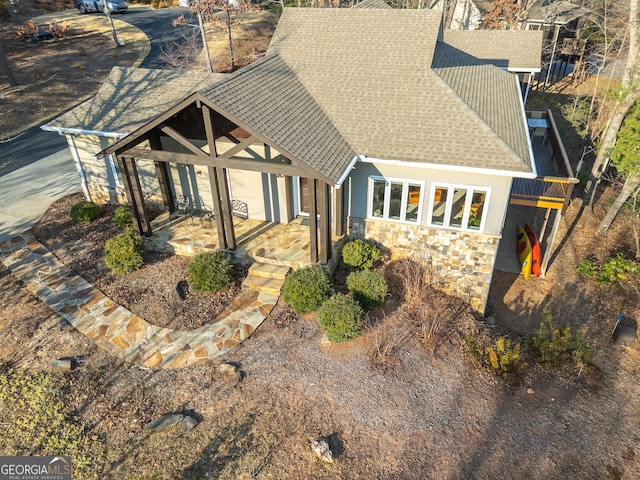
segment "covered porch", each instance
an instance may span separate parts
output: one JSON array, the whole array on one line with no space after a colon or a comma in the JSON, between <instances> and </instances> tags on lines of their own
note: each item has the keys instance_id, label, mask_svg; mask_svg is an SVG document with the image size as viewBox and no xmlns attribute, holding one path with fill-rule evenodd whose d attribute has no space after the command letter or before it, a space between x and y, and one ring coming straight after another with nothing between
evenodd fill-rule
<instances>
[{"instance_id":1,"label":"covered porch","mask_svg":"<svg viewBox=\"0 0 640 480\"><path fill-rule=\"evenodd\" d=\"M310 258L311 238L308 219L299 217L288 223L278 223L246 218L233 217L234 229L236 237L236 247L234 253L237 260L243 263L257 262L288 267L295 269L313 265ZM148 237L144 237L146 247L152 250L188 256L219 249L219 240L214 218L213 224L193 218L183 217L172 221L167 212L150 221L153 233ZM331 258L337 258L336 253L341 238L333 237Z\"/></svg>"},{"instance_id":2,"label":"covered porch","mask_svg":"<svg viewBox=\"0 0 640 480\"><path fill-rule=\"evenodd\" d=\"M151 248L185 254L217 249L226 249L262 262L297 267L319 263L329 264L334 256L334 240L344 236L343 188L337 183L339 171L332 171L332 176L323 173L323 165L332 165L333 155L339 154L346 162L353 158L349 151L322 154L313 162L319 162L320 170L314 165L309 165L286 147L228 114L208 99L196 93L162 115L100 153L116 157L127 199L132 208L135 226ZM161 201L162 215L152 221L147 206L141 176L156 177ZM187 203L190 210L202 210L207 203L207 222L193 222L188 215L180 222L176 222L183 198L192 199ZM299 219L293 209L294 183L298 181L306 186L306 192L299 193L306 198L306 217ZM242 219L236 216L236 202L245 205ZM182 167L183 175L176 176L174 166ZM153 168L141 171L142 160ZM188 191L185 197L185 177Z\"/></svg>"}]
</instances>

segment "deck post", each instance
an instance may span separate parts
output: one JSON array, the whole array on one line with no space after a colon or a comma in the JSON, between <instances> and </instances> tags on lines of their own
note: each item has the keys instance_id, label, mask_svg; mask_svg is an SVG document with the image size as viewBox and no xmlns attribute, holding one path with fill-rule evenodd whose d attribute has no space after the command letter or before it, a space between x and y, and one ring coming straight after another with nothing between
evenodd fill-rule
<instances>
[{"instance_id":1,"label":"deck post","mask_svg":"<svg viewBox=\"0 0 640 480\"><path fill-rule=\"evenodd\" d=\"M207 168L213 201L214 213L219 245L220 249L235 249L235 235L233 229L226 177L224 170L216 167L209 166ZM213 159L217 157L211 110L205 104L200 104L209 151L209 157Z\"/></svg>"},{"instance_id":2,"label":"deck post","mask_svg":"<svg viewBox=\"0 0 640 480\"><path fill-rule=\"evenodd\" d=\"M319 258L318 253L318 232L317 215L318 213L316 193L317 183L316 179L309 178L310 202L309 222L310 234L310 259L312 263L317 263Z\"/></svg>"},{"instance_id":3,"label":"deck post","mask_svg":"<svg viewBox=\"0 0 640 480\"><path fill-rule=\"evenodd\" d=\"M329 185L323 182L320 182L321 186L319 193L319 206L320 228L320 262L326 265L331 257L331 228L330 201Z\"/></svg>"},{"instance_id":4,"label":"deck post","mask_svg":"<svg viewBox=\"0 0 640 480\"><path fill-rule=\"evenodd\" d=\"M233 223L232 211L226 172L226 169L222 168L215 168L217 176L217 182L220 195L220 201L222 209L222 216L221 220L224 221L226 238L227 248L232 250L236 250L236 241Z\"/></svg>"},{"instance_id":5,"label":"deck post","mask_svg":"<svg viewBox=\"0 0 640 480\"><path fill-rule=\"evenodd\" d=\"M342 237L344 234L344 190L341 185L335 189L335 195L334 193L335 201L335 233L336 237Z\"/></svg>"},{"instance_id":6,"label":"deck post","mask_svg":"<svg viewBox=\"0 0 640 480\"><path fill-rule=\"evenodd\" d=\"M162 200L165 207L167 209L171 212L173 212L175 208L175 204L174 199L170 185L170 175L167 162L154 161L156 173L159 183ZM158 131L154 129L150 133L149 141L151 149L156 150L162 150L162 145Z\"/></svg>"},{"instance_id":7,"label":"deck post","mask_svg":"<svg viewBox=\"0 0 640 480\"><path fill-rule=\"evenodd\" d=\"M545 277L549 262L552 255L556 237L560 222L562 218L561 210L556 210L556 215L552 229L550 239L545 249L545 253L543 259L541 267L541 277L544 278Z\"/></svg>"},{"instance_id":8,"label":"deck post","mask_svg":"<svg viewBox=\"0 0 640 480\"><path fill-rule=\"evenodd\" d=\"M148 237L152 235L149 216L145 204L141 186L138 175L134 158L130 157L118 156L118 164L122 174L125 190L126 197L131 206L134 220L134 224L139 234Z\"/></svg>"}]
</instances>

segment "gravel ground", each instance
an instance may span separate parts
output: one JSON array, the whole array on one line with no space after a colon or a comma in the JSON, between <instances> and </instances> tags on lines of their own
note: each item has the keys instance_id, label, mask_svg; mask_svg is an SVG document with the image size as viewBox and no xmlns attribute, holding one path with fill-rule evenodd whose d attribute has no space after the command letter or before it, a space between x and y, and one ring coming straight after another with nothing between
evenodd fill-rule
<instances>
[{"instance_id":1,"label":"gravel ground","mask_svg":"<svg viewBox=\"0 0 640 480\"><path fill-rule=\"evenodd\" d=\"M404 479L519 478L542 479L591 478L639 478L640 468L637 453L640 399L638 356L632 351L621 352L609 343L611 322L621 305L631 317L638 308L633 284L604 290L573 275L576 261L587 251L603 256L608 246L589 236L591 220L582 215L574 228L571 245L565 244L544 281L526 283L498 274L490 302L499 323L490 334L523 331L540 320L542 304L550 304L584 331L599 346L595 373L579 376L569 372L547 372L531 365L520 381L510 385L473 364L460 337L463 331L485 332L483 324L455 299L449 299L443 320L456 326L432 354L408 328L398 287L392 290L398 301L385 311L375 312L376 324L363 336L344 345L327 344L312 315L299 318L281 304L249 340L224 358L239 363L246 376L239 384L218 374L215 363L173 371L149 370L120 362L97 348L23 289L5 269L0 267L0 360L34 371L47 370L50 360L69 355L81 357L82 365L62 379L65 402L77 421L105 441L105 457L92 466L96 478L225 478ZM57 254L76 261L73 267L80 275L95 279L99 235L89 235L89 229L112 231L108 220L95 221L77 242L64 235L73 228L59 209L55 215L46 215L33 231ZM171 411L191 413L202 422L188 435L177 429L154 434L142 433L143 424ZM337 461L324 465L310 452L309 441L321 435L328 436ZM396 339L394 353L378 368L372 367L371 356L384 338ZM151 267L171 271L179 269L180 259L158 258ZM144 289L144 295L161 303L165 290ZM0 435L0 450L7 450L12 441ZM564 228L571 225L578 211L571 208ZM132 284L143 281L131 275Z\"/></svg>"}]
</instances>

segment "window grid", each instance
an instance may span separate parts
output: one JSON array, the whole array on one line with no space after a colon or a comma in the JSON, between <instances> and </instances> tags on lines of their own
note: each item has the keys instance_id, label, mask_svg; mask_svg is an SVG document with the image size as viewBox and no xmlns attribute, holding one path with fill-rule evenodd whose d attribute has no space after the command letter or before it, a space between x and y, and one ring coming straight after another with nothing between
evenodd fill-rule
<instances>
[{"instance_id":1,"label":"window grid","mask_svg":"<svg viewBox=\"0 0 640 480\"><path fill-rule=\"evenodd\" d=\"M433 183L431 191L428 218L428 224L432 226L469 231L483 231L486 221L486 207L489 199L490 189L481 187L441 183Z\"/></svg>"},{"instance_id":2,"label":"window grid","mask_svg":"<svg viewBox=\"0 0 640 480\"><path fill-rule=\"evenodd\" d=\"M423 202L424 182L420 181L376 176L370 176L369 181L369 197L367 211L368 218L377 219L382 219L397 222L420 224Z\"/></svg>"}]
</instances>

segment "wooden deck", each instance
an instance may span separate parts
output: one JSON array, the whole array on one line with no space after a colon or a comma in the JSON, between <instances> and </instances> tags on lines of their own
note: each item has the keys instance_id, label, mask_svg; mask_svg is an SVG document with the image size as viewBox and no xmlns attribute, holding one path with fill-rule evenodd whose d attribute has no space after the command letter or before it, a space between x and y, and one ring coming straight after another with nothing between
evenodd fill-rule
<instances>
[{"instance_id":1,"label":"wooden deck","mask_svg":"<svg viewBox=\"0 0 640 480\"><path fill-rule=\"evenodd\" d=\"M535 179L516 178L513 182L510 200L510 204L543 208L559 209L563 210L567 206L572 194L574 186L578 181L573 175L572 169L554 120L550 110L541 110L535 111L529 110L526 117L541 119L547 125L546 129L535 128L531 132L531 141L537 175Z\"/></svg>"}]
</instances>

